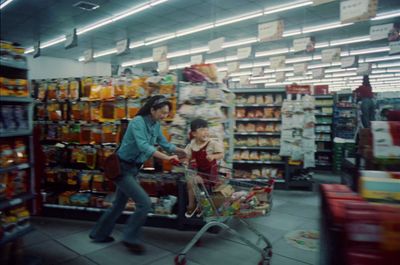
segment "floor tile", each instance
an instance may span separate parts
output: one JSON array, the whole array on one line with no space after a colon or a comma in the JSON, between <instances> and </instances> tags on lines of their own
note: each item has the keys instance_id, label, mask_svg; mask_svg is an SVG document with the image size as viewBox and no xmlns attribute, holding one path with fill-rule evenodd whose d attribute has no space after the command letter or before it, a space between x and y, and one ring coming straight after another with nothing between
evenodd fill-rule
<instances>
[{"instance_id":1,"label":"floor tile","mask_svg":"<svg viewBox=\"0 0 400 265\"><path fill-rule=\"evenodd\" d=\"M56 239L59 242L70 249L82 255L102 249L118 243L122 238L122 233L115 229L112 235L116 241L108 243L99 243L91 241L88 235L89 235L90 230L86 230L86 231L75 233L71 235Z\"/></svg>"},{"instance_id":2,"label":"floor tile","mask_svg":"<svg viewBox=\"0 0 400 265\"><path fill-rule=\"evenodd\" d=\"M309 251L298 248L295 247L287 243L285 239L283 238L274 243L274 253L278 254L285 257L289 258L306 263L311 264L317 264L318 256L318 252L316 251Z\"/></svg>"},{"instance_id":3,"label":"floor tile","mask_svg":"<svg viewBox=\"0 0 400 265\"><path fill-rule=\"evenodd\" d=\"M44 242L52 239L50 237L41 231L37 230L35 230L27 234L23 237L23 246L26 247L27 247Z\"/></svg>"},{"instance_id":4,"label":"floor tile","mask_svg":"<svg viewBox=\"0 0 400 265\"><path fill-rule=\"evenodd\" d=\"M313 219L319 218L320 214L320 210L318 206L307 205L302 203L291 202L287 202L284 204L274 208L274 212L271 214L275 214L273 213L278 212L289 214L297 217L301 217Z\"/></svg>"},{"instance_id":5,"label":"floor tile","mask_svg":"<svg viewBox=\"0 0 400 265\"><path fill-rule=\"evenodd\" d=\"M84 231L90 229L95 224L92 222L86 222L82 221L70 220L55 218L34 218L32 222L36 229L40 231L53 238L60 238L64 236L70 235L70 234Z\"/></svg>"},{"instance_id":6,"label":"floor tile","mask_svg":"<svg viewBox=\"0 0 400 265\"><path fill-rule=\"evenodd\" d=\"M292 230L298 226L298 225L307 221L307 218L297 216L277 211L279 210L273 210L268 216L260 218L255 218L251 219L252 224L253 223L257 223L262 225L266 225L272 228L282 230L288 231Z\"/></svg>"},{"instance_id":7,"label":"floor tile","mask_svg":"<svg viewBox=\"0 0 400 265\"><path fill-rule=\"evenodd\" d=\"M97 263L95 263L89 259L85 257L81 256L81 257L76 258L68 261L66 262L61 263L60 265L97 265Z\"/></svg>"},{"instance_id":8,"label":"floor tile","mask_svg":"<svg viewBox=\"0 0 400 265\"><path fill-rule=\"evenodd\" d=\"M33 245L24 249L24 252L28 255L36 256L42 258L44 265L51 264L51 265L58 264L65 261L78 257L78 254L72 251L53 240L45 241L45 242Z\"/></svg>"},{"instance_id":9,"label":"floor tile","mask_svg":"<svg viewBox=\"0 0 400 265\"><path fill-rule=\"evenodd\" d=\"M150 262L152 263L145 264L148 265L175 265L174 259L175 259L176 254L171 254L154 261ZM186 258L186 265L201 265L201 264Z\"/></svg>"},{"instance_id":10,"label":"floor tile","mask_svg":"<svg viewBox=\"0 0 400 265\"><path fill-rule=\"evenodd\" d=\"M273 254L271 261L271 265L308 265L308 263L306 263L289 258L277 254Z\"/></svg>"},{"instance_id":11,"label":"floor tile","mask_svg":"<svg viewBox=\"0 0 400 265\"><path fill-rule=\"evenodd\" d=\"M164 250L149 244L145 244L147 251L145 255L136 255L130 252L126 247L121 244L116 244L106 248L84 255L91 260L100 265L104 265L117 264L119 265L130 264L140 265L151 264L151 262L158 260L170 254L170 253Z\"/></svg>"}]
</instances>

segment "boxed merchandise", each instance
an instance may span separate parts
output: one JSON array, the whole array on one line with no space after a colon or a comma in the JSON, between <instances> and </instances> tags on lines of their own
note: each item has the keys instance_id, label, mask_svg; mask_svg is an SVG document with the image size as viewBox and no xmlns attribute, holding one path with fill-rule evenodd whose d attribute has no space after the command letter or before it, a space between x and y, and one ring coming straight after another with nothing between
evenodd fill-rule
<instances>
[{"instance_id":1,"label":"boxed merchandise","mask_svg":"<svg viewBox=\"0 0 400 265\"><path fill-rule=\"evenodd\" d=\"M373 138L373 153L375 158L388 159L400 159L400 122L394 121L372 121L371 126Z\"/></svg>"},{"instance_id":2,"label":"boxed merchandise","mask_svg":"<svg viewBox=\"0 0 400 265\"><path fill-rule=\"evenodd\" d=\"M379 201L385 201L400 202L400 172L374 171L361 171L360 186L360 192L363 198L368 200Z\"/></svg>"}]
</instances>

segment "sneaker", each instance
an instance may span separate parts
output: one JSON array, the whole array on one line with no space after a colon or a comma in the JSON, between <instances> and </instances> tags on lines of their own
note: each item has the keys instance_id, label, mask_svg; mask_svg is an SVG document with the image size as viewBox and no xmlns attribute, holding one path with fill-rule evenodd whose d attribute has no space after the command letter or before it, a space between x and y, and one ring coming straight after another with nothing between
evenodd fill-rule
<instances>
[{"instance_id":1,"label":"sneaker","mask_svg":"<svg viewBox=\"0 0 400 265\"><path fill-rule=\"evenodd\" d=\"M99 243L107 243L112 242L116 239L112 238L114 237L108 236L105 238L101 240L99 240L95 239L92 235L89 235L89 238L93 241Z\"/></svg>"},{"instance_id":2,"label":"sneaker","mask_svg":"<svg viewBox=\"0 0 400 265\"><path fill-rule=\"evenodd\" d=\"M135 254L140 255L144 254L146 251L144 245L135 243L130 243L123 241L122 242L129 250Z\"/></svg>"}]
</instances>

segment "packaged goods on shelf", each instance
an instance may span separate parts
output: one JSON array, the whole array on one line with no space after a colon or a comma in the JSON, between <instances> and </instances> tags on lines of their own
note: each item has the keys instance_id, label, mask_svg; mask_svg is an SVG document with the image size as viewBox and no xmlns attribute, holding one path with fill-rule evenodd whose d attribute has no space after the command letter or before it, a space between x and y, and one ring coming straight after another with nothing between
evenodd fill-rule
<instances>
[{"instance_id":1,"label":"packaged goods on shelf","mask_svg":"<svg viewBox=\"0 0 400 265\"><path fill-rule=\"evenodd\" d=\"M360 176L360 193L362 197L368 200L374 201L385 202L391 202L400 203L400 172L376 171L368 171L362 170Z\"/></svg>"},{"instance_id":2,"label":"packaged goods on shelf","mask_svg":"<svg viewBox=\"0 0 400 265\"><path fill-rule=\"evenodd\" d=\"M5 61L12 62L17 62L26 63L26 56L24 55L25 51L25 48L14 45L12 42L1 40L0 43L0 49L1 53L0 59Z\"/></svg>"},{"instance_id":3,"label":"packaged goods on shelf","mask_svg":"<svg viewBox=\"0 0 400 265\"><path fill-rule=\"evenodd\" d=\"M21 105L2 104L0 107L0 133L11 133L21 131L25 131L29 129L28 110L27 106Z\"/></svg>"},{"instance_id":4,"label":"packaged goods on shelf","mask_svg":"<svg viewBox=\"0 0 400 265\"><path fill-rule=\"evenodd\" d=\"M400 160L400 122L392 121L372 121L371 123L373 146L373 153L375 158L384 159L393 159Z\"/></svg>"}]
</instances>

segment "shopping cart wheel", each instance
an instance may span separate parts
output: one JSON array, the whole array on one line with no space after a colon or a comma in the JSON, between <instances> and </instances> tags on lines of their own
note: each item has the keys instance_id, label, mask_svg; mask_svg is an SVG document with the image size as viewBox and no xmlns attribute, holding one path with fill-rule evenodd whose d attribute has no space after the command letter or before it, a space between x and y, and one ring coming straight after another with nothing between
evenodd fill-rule
<instances>
[{"instance_id":1,"label":"shopping cart wheel","mask_svg":"<svg viewBox=\"0 0 400 265\"><path fill-rule=\"evenodd\" d=\"M186 260L185 255L180 254L180 255L175 256L174 261L175 261L175 265L186 265Z\"/></svg>"}]
</instances>

